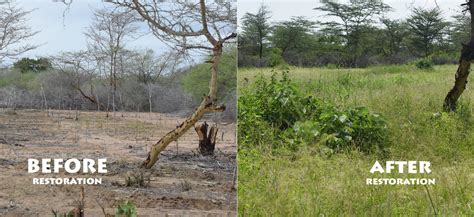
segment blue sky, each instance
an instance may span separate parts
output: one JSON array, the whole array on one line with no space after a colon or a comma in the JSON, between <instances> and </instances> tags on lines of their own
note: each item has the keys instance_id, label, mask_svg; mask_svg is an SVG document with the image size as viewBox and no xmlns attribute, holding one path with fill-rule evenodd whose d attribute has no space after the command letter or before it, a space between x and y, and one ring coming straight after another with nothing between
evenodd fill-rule
<instances>
[{"instance_id":1,"label":"blue sky","mask_svg":"<svg viewBox=\"0 0 474 217\"><path fill-rule=\"evenodd\" d=\"M44 44L40 47L24 54L21 56L36 57L54 55L62 51L72 51L85 50L87 46L86 38L83 34L92 21L93 15L93 9L98 9L110 6L110 3L104 3L99 0L82 0L73 2L68 10L65 4L51 0L16 0L12 3L27 10L34 10L29 16L29 24L32 29L40 32L31 39L28 43L33 44ZM134 41L130 40L126 43L129 49L153 49L157 55L170 49L151 34L148 34ZM145 23L140 23L140 32L147 32L148 29Z\"/></svg>"}]
</instances>

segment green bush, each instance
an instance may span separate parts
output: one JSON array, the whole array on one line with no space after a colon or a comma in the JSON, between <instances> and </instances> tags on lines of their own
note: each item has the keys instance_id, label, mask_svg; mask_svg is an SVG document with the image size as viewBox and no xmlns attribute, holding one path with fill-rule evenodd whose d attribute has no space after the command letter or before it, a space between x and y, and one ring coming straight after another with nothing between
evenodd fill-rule
<instances>
[{"instance_id":1,"label":"green bush","mask_svg":"<svg viewBox=\"0 0 474 217\"><path fill-rule=\"evenodd\" d=\"M266 144L272 144L272 138L274 138L274 134L272 129L268 123L262 119L262 115L261 110L257 106L262 103L257 101L260 100L254 95L250 95L247 97L240 97L238 101L239 106L238 107L239 120L238 124L239 144L239 149L249 144L251 145Z\"/></svg>"},{"instance_id":2,"label":"green bush","mask_svg":"<svg viewBox=\"0 0 474 217\"><path fill-rule=\"evenodd\" d=\"M283 53L281 49L279 48L272 48L269 53L268 56L268 66L273 67L275 67L281 65L286 65L286 63L283 57L282 56Z\"/></svg>"},{"instance_id":3,"label":"green bush","mask_svg":"<svg viewBox=\"0 0 474 217\"><path fill-rule=\"evenodd\" d=\"M135 205L129 201L125 201L121 203L120 203L116 209L115 217L137 217L137 214Z\"/></svg>"},{"instance_id":4,"label":"green bush","mask_svg":"<svg viewBox=\"0 0 474 217\"><path fill-rule=\"evenodd\" d=\"M419 69L424 69L422 70L429 69L433 69L433 66L434 64L431 58L429 57L425 57L427 58L422 58L415 61L415 66Z\"/></svg>"},{"instance_id":5,"label":"green bush","mask_svg":"<svg viewBox=\"0 0 474 217\"><path fill-rule=\"evenodd\" d=\"M283 135L287 141L292 147L296 145L321 143L336 151L340 151L352 146L366 153L384 151L384 146L387 141L387 134L385 121L379 115L372 113L366 108L362 107L358 108L351 108L341 112L333 107L328 107L318 118L295 123L292 128L287 129Z\"/></svg>"},{"instance_id":6,"label":"green bush","mask_svg":"<svg viewBox=\"0 0 474 217\"><path fill-rule=\"evenodd\" d=\"M344 67L340 64L330 63L329 63L325 65L324 68L331 69L340 69Z\"/></svg>"},{"instance_id":7,"label":"green bush","mask_svg":"<svg viewBox=\"0 0 474 217\"><path fill-rule=\"evenodd\" d=\"M245 146L265 144L271 144L275 147L285 147L295 151L302 145L309 145L322 144L336 151L340 151L352 147L366 153L383 151L387 142L387 133L385 119L363 107L340 109L326 102L321 101L311 96L305 96L299 92L297 88L289 78L285 70L279 80L274 72L269 81L262 77L257 78L252 92L244 93L239 99L239 143Z\"/></svg>"}]
</instances>

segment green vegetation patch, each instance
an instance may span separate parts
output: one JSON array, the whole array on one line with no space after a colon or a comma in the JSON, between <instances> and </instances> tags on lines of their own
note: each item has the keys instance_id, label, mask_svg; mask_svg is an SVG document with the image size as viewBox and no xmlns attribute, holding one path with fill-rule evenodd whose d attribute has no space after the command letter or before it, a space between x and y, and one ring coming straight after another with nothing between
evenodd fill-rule
<instances>
[{"instance_id":1,"label":"green vegetation patch","mask_svg":"<svg viewBox=\"0 0 474 217\"><path fill-rule=\"evenodd\" d=\"M279 79L276 73L272 74L269 80L261 76L256 80L254 89L255 90L239 97L239 138L242 145L248 144L253 145L264 137L273 137L278 143L273 143L273 147L284 147L292 150L296 150L303 145L323 144L334 151L340 151L349 148L354 148L366 153L373 152L380 152L385 150L387 142L387 126L384 119L379 115L364 107L339 108L312 96L302 94L288 76L288 72L284 71Z\"/></svg>"},{"instance_id":2,"label":"green vegetation patch","mask_svg":"<svg viewBox=\"0 0 474 217\"><path fill-rule=\"evenodd\" d=\"M275 70L268 68L239 68L239 125L238 134L239 148L238 153L239 177L238 199L239 216L436 216L474 216L474 148L474 122L473 113L474 92L467 89L461 98L458 111L451 113L440 112L445 95L451 87L456 69L455 65L434 66L431 70L420 69L413 64L370 67L365 69L329 68L301 68L291 67L284 76L275 75ZM425 160L431 162L432 172L428 177L437 179L434 186L368 186L365 179L373 176L369 171L376 160ZM384 174L384 178L419 178L415 174ZM336 136L344 142L339 147L328 141L324 134ZM343 139L348 126L352 141L348 142ZM353 124L359 119L360 124Z\"/></svg>"}]
</instances>

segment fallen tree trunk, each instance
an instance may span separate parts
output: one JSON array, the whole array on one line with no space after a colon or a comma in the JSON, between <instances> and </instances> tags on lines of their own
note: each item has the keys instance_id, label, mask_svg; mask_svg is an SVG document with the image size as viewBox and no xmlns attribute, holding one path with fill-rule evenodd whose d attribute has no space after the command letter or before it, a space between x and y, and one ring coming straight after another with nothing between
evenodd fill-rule
<instances>
[{"instance_id":1,"label":"fallen tree trunk","mask_svg":"<svg viewBox=\"0 0 474 217\"><path fill-rule=\"evenodd\" d=\"M445 98L443 106L444 111L450 112L452 111L456 111L457 107L457 103L460 97L466 88L468 76L469 76L471 63L473 62L474 58L474 1L470 0L461 6L466 6L468 11L470 12L471 18L471 24L470 40L468 44L463 44L458 68L455 77L455 81L454 85Z\"/></svg>"},{"instance_id":2,"label":"fallen tree trunk","mask_svg":"<svg viewBox=\"0 0 474 217\"><path fill-rule=\"evenodd\" d=\"M218 130L217 125L214 124L210 129L208 132L208 126L209 126L205 121L204 123L195 127L195 131L197 132L199 139L199 152L204 156L212 155L214 154L215 146L217 135Z\"/></svg>"}]
</instances>

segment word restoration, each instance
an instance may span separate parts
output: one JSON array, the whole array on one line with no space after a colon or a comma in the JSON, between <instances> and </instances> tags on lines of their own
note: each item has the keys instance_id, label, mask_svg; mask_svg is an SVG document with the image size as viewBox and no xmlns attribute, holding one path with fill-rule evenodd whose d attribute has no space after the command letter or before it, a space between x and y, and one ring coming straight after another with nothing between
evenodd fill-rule
<instances>
[{"instance_id":1,"label":"word restoration","mask_svg":"<svg viewBox=\"0 0 474 217\"><path fill-rule=\"evenodd\" d=\"M431 165L429 161L386 161L384 165L376 161L370 170L370 173L375 174L375 173L382 174L389 174L393 173L400 174L409 174L408 177L400 177L401 178L393 177L374 177L366 179L366 184L369 185L435 185L437 179L433 178L421 177L423 178L415 177L409 177L414 175L411 174L419 174L415 176L426 176L431 173Z\"/></svg>"}]
</instances>

